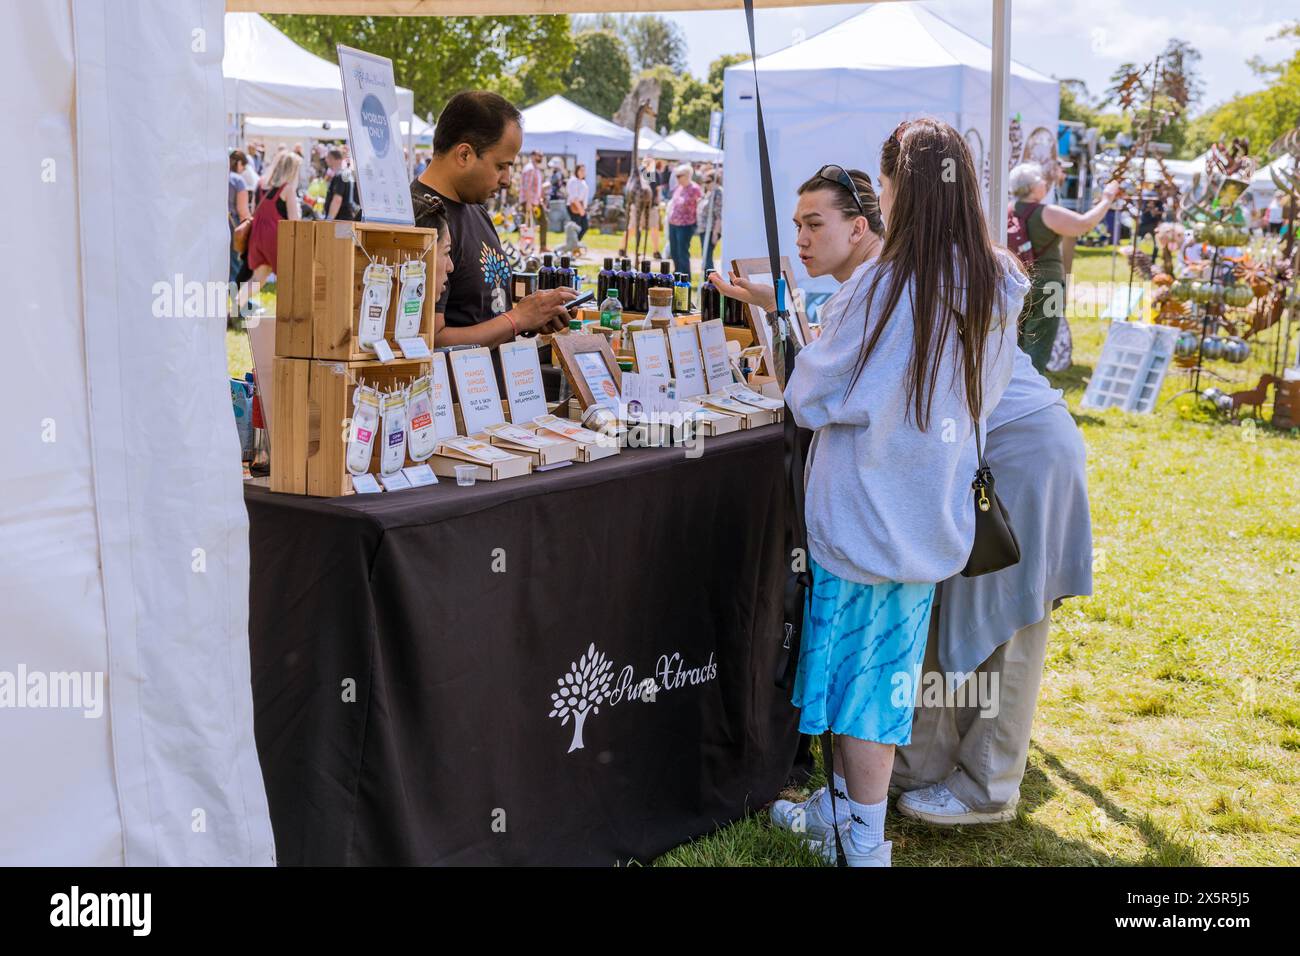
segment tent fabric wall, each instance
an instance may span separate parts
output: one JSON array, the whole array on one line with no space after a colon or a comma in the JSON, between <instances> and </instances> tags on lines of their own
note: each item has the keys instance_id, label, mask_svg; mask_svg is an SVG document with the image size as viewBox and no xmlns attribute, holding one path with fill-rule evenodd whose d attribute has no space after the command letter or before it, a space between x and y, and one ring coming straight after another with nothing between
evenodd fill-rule
<instances>
[{"instance_id":1,"label":"tent fabric wall","mask_svg":"<svg viewBox=\"0 0 1300 956\"><path fill-rule=\"evenodd\" d=\"M8 611L0 670L96 672L105 676L106 709L90 720L78 709L0 710L0 821L0 863L172 865L272 864L274 850L263 784L254 746L247 637L248 549L238 453L226 379L224 283L228 270L225 181L221 0L182 0L176 3L0 0L10 28L1 41L8 88L25 90L10 121L33 133L15 140L7 180L18 184L50 168L54 177L13 192L17 229L5 230L6 259L25 280L10 289L23 360L9 366L16 412L6 417L10 457L0 502L5 537L0 592ZM216 283L218 308L174 315L176 279L183 283Z\"/></svg>"},{"instance_id":2,"label":"tent fabric wall","mask_svg":"<svg viewBox=\"0 0 1300 956\"><path fill-rule=\"evenodd\" d=\"M798 185L826 162L861 168L876 178L880 144L903 119L934 115L964 132L973 127L988 144L991 50L927 11L910 4L882 4L798 44L759 59L757 65L772 164L778 226L783 251L790 255L794 241L790 226ZM724 260L767 255L762 210L757 198L740 202L740 197L760 197L753 64L732 65L724 74L724 136L726 201L723 212ZM1057 82L1013 61L1011 68L1011 114L1019 113L1025 134L1042 125L1056 133L1059 93ZM810 280L797 258L791 256L799 288L810 295L811 309L836 286L829 276Z\"/></svg>"}]
</instances>

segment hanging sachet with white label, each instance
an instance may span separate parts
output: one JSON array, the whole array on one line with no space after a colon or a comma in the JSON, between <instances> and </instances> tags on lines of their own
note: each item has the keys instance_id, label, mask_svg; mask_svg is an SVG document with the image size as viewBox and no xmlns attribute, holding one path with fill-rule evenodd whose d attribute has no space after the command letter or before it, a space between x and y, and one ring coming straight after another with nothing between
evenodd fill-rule
<instances>
[{"instance_id":1,"label":"hanging sachet with white label","mask_svg":"<svg viewBox=\"0 0 1300 956\"><path fill-rule=\"evenodd\" d=\"M383 444L381 451L380 471L382 475L390 475L400 470L406 462L406 397L405 388L383 395L381 411Z\"/></svg>"},{"instance_id":2,"label":"hanging sachet with white label","mask_svg":"<svg viewBox=\"0 0 1300 956\"><path fill-rule=\"evenodd\" d=\"M410 457L417 462L423 462L433 454L437 441L437 437L433 422L432 391L432 383L429 375L419 377L413 382L407 394L408 445Z\"/></svg>"},{"instance_id":3,"label":"hanging sachet with white label","mask_svg":"<svg viewBox=\"0 0 1300 956\"><path fill-rule=\"evenodd\" d=\"M374 350L374 343L385 338L385 328L391 296L393 270L390 265L380 262L373 262L364 270L363 279L364 285L360 308L358 334L358 341L362 348L370 351Z\"/></svg>"},{"instance_id":4,"label":"hanging sachet with white label","mask_svg":"<svg viewBox=\"0 0 1300 956\"><path fill-rule=\"evenodd\" d=\"M366 386L358 386L353 393L353 411L350 428L348 432L348 445L346 459L347 470L354 475L361 475L368 472L373 452L374 438L379 426L380 410L380 401L378 392Z\"/></svg>"},{"instance_id":5,"label":"hanging sachet with white label","mask_svg":"<svg viewBox=\"0 0 1300 956\"><path fill-rule=\"evenodd\" d=\"M401 282L398 305L398 314L395 321L395 339L399 340L418 336L424 303L426 287L426 272L424 260L409 260L401 264L400 271Z\"/></svg>"}]
</instances>

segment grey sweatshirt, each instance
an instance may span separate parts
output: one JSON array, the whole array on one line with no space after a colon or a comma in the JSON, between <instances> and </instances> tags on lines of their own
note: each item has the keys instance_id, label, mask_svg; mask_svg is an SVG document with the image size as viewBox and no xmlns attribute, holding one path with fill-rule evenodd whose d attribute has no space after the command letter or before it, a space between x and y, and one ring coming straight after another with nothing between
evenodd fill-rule
<instances>
[{"instance_id":1,"label":"grey sweatshirt","mask_svg":"<svg viewBox=\"0 0 1300 956\"><path fill-rule=\"evenodd\" d=\"M973 543L975 519L971 484L977 465L974 432L960 375L960 341L953 334L939 368L928 430L922 433L910 416L906 384L912 349L913 322L910 288L904 291L870 359L851 391L848 386L861 351L865 323L869 334L881 320L887 280L883 278L869 317L865 313L866 296L876 270L888 268L872 261L862 264L821 310L822 335L799 353L796 369L786 385L785 398L798 424L816 431L806 470L806 521L811 558L843 580L867 584L883 582L927 583L945 580L964 568ZM1011 376L1018 318L1030 281L1003 257L999 300L985 354L983 410L995 408Z\"/></svg>"}]
</instances>

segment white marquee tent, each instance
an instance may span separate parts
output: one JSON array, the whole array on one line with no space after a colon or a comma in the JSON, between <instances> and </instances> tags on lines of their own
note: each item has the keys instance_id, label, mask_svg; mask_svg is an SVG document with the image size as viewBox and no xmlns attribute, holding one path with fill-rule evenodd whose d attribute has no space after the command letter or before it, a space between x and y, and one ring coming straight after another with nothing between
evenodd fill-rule
<instances>
[{"instance_id":1,"label":"white marquee tent","mask_svg":"<svg viewBox=\"0 0 1300 956\"><path fill-rule=\"evenodd\" d=\"M990 144L991 49L921 7L912 4L888 3L877 5L809 39L759 59L757 65L772 164L775 198L782 248L794 248L789 226L798 185L825 163L835 162L877 174L879 145L903 119L937 115L963 132L977 130L982 143ZM747 63L729 67L724 74L724 138L727 200L723 210L725 259L766 255L762 209L759 201L739 202L733 197L760 196L753 66ZM1060 89L1056 81L1021 64L1011 62L1009 93L1011 115L1019 113L1025 134L1044 126L1056 137ZM796 280L804 291L829 290L828 280L810 281L795 259Z\"/></svg>"},{"instance_id":2,"label":"white marquee tent","mask_svg":"<svg viewBox=\"0 0 1300 956\"><path fill-rule=\"evenodd\" d=\"M679 130L663 138L656 148L661 151L654 154L683 161L721 163L723 159L723 150L713 147L684 130Z\"/></svg>"},{"instance_id":3,"label":"white marquee tent","mask_svg":"<svg viewBox=\"0 0 1300 956\"><path fill-rule=\"evenodd\" d=\"M226 113L233 117L233 126L237 131L243 116L257 116L263 121L286 120L299 124L321 123L320 118L345 116L341 79L338 66L302 48L263 17L255 13L227 13L224 19L224 57L221 64L224 83ZM405 128L414 114L414 99L412 90L397 87L398 108ZM303 139L332 137L312 137L309 129ZM239 137L241 144L249 133Z\"/></svg>"},{"instance_id":4,"label":"white marquee tent","mask_svg":"<svg viewBox=\"0 0 1300 956\"><path fill-rule=\"evenodd\" d=\"M523 147L525 151L540 150L548 157L555 155L568 155L586 166L586 179L591 183L596 175L596 154L598 150L631 151L633 138L632 131L603 118L557 94L522 111L524 138Z\"/></svg>"}]
</instances>

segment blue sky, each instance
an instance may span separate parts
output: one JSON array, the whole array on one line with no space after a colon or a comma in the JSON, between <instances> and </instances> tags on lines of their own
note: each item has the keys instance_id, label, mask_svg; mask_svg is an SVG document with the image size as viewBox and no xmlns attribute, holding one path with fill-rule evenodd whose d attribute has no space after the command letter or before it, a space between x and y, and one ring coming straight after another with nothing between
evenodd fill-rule
<instances>
[{"instance_id":1,"label":"blue sky","mask_svg":"<svg viewBox=\"0 0 1300 956\"><path fill-rule=\"evenodd\" d=\"M1113 69L1124 61L1145 62L1155 55L1171 35L1188 41L1202 53L1201 72L1205 87L1202 109L1240 93L1259 89L1263 84L1247 65L1247 59L1256 55L1271 63L1287 59L1295 48L1294 41L1268 40L1290 19L1300 18L1300 3L1292 0L1013 0L1012 56L1039 71L1060 78L1082 78L1094 95L1103 90ZM744 15L741 10L666 13L685 29L689 44L689 66L696 75L705 76L709 62L720 54L747 50ZM868 8L867 3L762 9L756 11L756 37L760 55L789 45L800 35L811 35ZM926 0L920 4L986 44L991 36L987 0Z\"/></svg>"}]
</instances>

